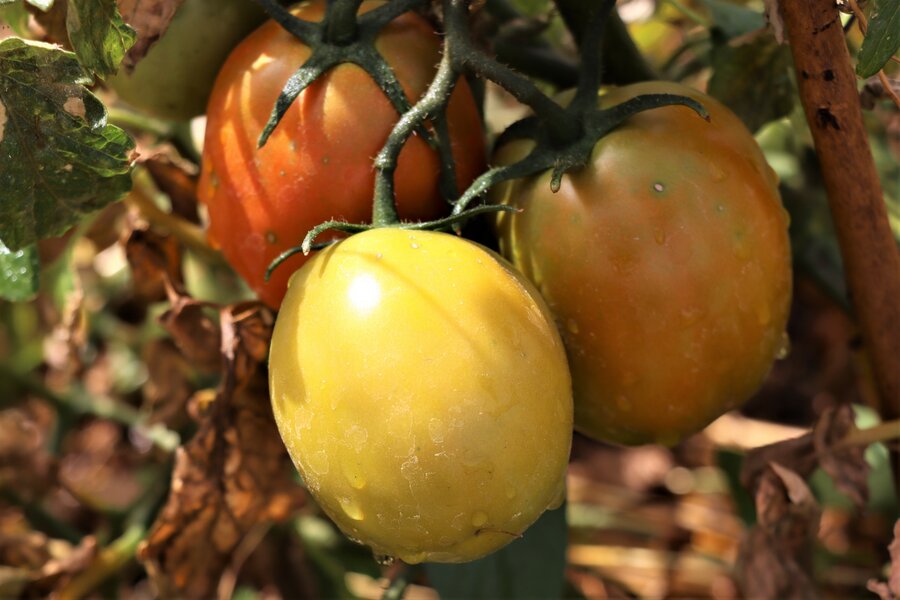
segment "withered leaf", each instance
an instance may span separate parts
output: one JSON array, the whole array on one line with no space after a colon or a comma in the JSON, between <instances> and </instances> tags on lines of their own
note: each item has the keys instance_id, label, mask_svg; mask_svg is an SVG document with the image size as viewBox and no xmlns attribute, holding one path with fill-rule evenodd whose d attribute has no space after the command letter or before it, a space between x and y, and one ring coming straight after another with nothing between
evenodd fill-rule
<instances>
[{"instance_id":1,"label":"withered leaf","mask_svg":"<svg viewBox=\"0 0 900 600\"><path fill-rule=\"evenodd\" d=\"M302 502L302 490L292 482L290 464L274 424L264 377L258 375L230 393L221 393L205 416L195 437L177 451L170 496L148 537L139 549L139 556L162 596L210 597L216 590L220 577L230 563L232 553L247 533L260 522L285 520Z\"/></svg>"},{"instance_id":2,"label":"withered leaf","mask_svg":"<svg viewBox=\"0 0 900 600\"><path fill-rule=\"evenodd\" d=\"M207 312L210 304L194 300L188 296L174 294L170 289L171 308L160 317L160 323L171 334L176 345L190 362L199 369L213 371L222 366L220 329Z\"/></svg>"},{"instance_id":3,"label":"withered leaf","mask_svg":"<svg viewBox=\"0 0 900 600\"><path fill-rule=\"evenodd\" d=\"M148 301L161 301L167 297L167 284L180 290L183 283L180 246L174 238L154 232L148 229L133 229L125 241L125 252L132 274L134 291L139 297Z\"/></svg>"},{"instance_id":4,"label":"withered leaf","mask_svg":"<svg viewBox=\"0 0 900 600\"><path fill-rule=\"evenodd\" d=\"M125 70L130 73L138 62L145 56L153 44L164 34L170 23L173 16L183 0L117 0L118 7L124 21L137 32L137 40L126 55L122 65Z\"/></svg>"},{"instance_id":5,"label":"withered leaf","mask_svg":"<svg viewBox=\"0 0 900 600\"><path fill-rule=\"evenodd\" d=\"M894 537L891 543L888 547L890 558L890 562L888 578L886 582L881 582L874 579L870 580L867 585L868 589L879 596L883 600L897 600L900 596L900 519L894 525L893 533Z\"/></svg>"},{"instance_id":6,"label":"withered leaf","mask_svg":"<svg viewBox=\"0 0 900 600\"><path fill-rule=\"evenodd\" d=\"M145 346L142 352L143 361L146 366L148 374L147 381L142 389L145 410L149 413L151 422L179 425L185 421L187 403L193 392L193 386L190 381L191 365L170 339L158 339L152 341Z\"/></svg>"},{"instance_id":7,"label":"withered leaf","mask_svg":"<svg viewBox=\"0 0 900 600\"><path fill-rule=\"evenodd\" d=\"M27 597L44 597L71 577L85 569L97 553L96 540L91 536L84 537L77 546L65 541L51 538L39 532L27 530L11 530L4 527L0 532L0 564L15 570L26 590L23 595Z\"/></svg>"},{"instance_id":8,"label":"withered leaf","mask_svg":"<svg viewBox=\"0 0 900 600\"><path fill-rule=\"evenodd\" d=\"M853 408L845 403L834 406L828 406L824 408L813 428L813 439L820 466L832 477L838 489L845 493L859 507L865 506L868 498L868 477L870 468L865 458L865 445L842 445L841 441L855 428Z\"/></svg>"},{"instance_id":9,"label":"withered leaf","mask_svg":"<svg viewBox=\"0 0 900 600\"><path fill-rule=\"evenodd\" d=\"M41 497L56 480L56 463L46 451L44 436L34 421L22 409L15 408L0 411L0 488L9 487L16 490L17 494L26 498Z\"/></svg>"},{"instance_id":10,"label":"withered leaf","mask_svg":"<svg viewBox=\"0 0 900 600\"><path fill-rule=\"evenodd\" d=\"M227 379L233 378L234 384L240 385L253 374L255 367L266 359L274 323L274 315L266 306L258 302L245 302L228 306L220 311L220 319L222 335L222 352L226 359Z\"/></svg>"},{"instance_id":11,"label":"withered leaf","mask_svg":"<svg viewBox=\"0 0 900 600\"><path fill-rule=\"evenodd\" d=\"M744 597L761 599L812 600L820 597L811 578L811 557L820 517L820 510L811 491L802 477L795 472L776 463L771 463L756 481L755 498L758 521L746 534L740 545L736 570Z\"/></svg>"},{"instance_id":12,"label":"withered leaf","mask_svg":"<svg viewBox=\"0 0 900 600\"><path fill-rule=\"evenodd\" d=\"M171 202L173 213L188 221L196 224L200 223L197 208L197 186L196 167L188 171L193 165L182 159L179 160L174 151L167 154L159 153L147 160L144 164L160 190L168 196Z\"/></svg>"}]
</instances>

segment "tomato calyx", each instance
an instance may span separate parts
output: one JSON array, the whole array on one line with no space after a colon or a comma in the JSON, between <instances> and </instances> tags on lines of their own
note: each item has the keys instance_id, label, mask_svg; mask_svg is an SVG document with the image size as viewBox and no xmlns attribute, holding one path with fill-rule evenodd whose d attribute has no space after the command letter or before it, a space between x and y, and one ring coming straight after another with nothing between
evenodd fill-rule
<instances>
[{"instance_id":1,"label":"tomato calyx","mask_svg":"<svg viewBox=\"0 0 900 600\"><path fill-rule=\"evenodd\" d=\"M410 109L410 104L392 69L375 47L375 41L381 29L393 20L416 6L424 4L426 0L398 0L388 3L362 15L355 14L362 0L338 0L328 3L325 18L320 22L313 22L298 18L276 0L255 0L267 13L286 30L312 50L310 57L287 81L259 138L258 147L262 148L291 105L304 89L333 67L345 63L355 64L368 73L384 92L400 115ZM431 137L425 128L420 128L419 133L430 142Z\"/></svg>"},{"instance_id":2,"label":"tomato calyx","mask_svg":"<svg viewBox=\"0 0 900 600\"><path fill-rule=\"evenodd\" d=\"M496 142L497 148L514 139L532 139L536 144L526 157L515 163L491 169L475 180L454 205L453 214L464 212L470 203L482 196L494 185L512 179L528 177L547 170L552 170L550 185L553 192L558 190L564 173L585 166L589 161L593 148L599 140L634 114L667 105L680 104L692 109L701 117L708 120L708 113L699 103L688 97L672 94L648 94L635 97L615 106L604 108L597 108L597 96L601 84L603 33L615 5L615 0L604 0L586 9L588 15L580 41L582 61L579 71L579 83L572 101L565 107L560 107L561 115L546 111L535 110L535 114L512 125Z\"/></svg>"}]
</instances>

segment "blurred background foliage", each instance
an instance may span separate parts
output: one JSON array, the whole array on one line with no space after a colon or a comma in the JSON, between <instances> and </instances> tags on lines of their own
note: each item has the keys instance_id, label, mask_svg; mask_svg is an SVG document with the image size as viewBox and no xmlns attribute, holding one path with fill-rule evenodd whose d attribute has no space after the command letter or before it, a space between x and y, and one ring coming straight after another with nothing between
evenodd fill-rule
<instances>
[{"instance_id":1,"label":"blurred background foliage","mask_svg":"<svg viewBox=\"0 0 900 600\"><path fill-rule=\"evenodd\" d=\"M797 95L789 51L766 26L763 2L755 0L622 0L617 7L622 20L653 72L707 90L735 110L754 133L778 175L791 226L795 265L795 299L788 331L792 348L744 410L729 415L675 447L613 447L576 436L568 482L568 501L504 551L470 565L414 567L379 563L364 548L346 540L308 498L263 424L238 443L212 424L223 413L239 420L254 410L246 397L267 398L253 383L263 362L253 343L272 315L249 304L252 294L203 240L194 190L202 118L187 126L135 121L110 92L96 90L112 109L111 118L135 136L141 156L129 197L91 216L63 237L41 241L36 254L0 252L0 265L9 283L23 263L40 261L40 280L19 282L0 304L0 598L25 596L150 598L175 593L218 598L372 598L404 592L406 598L544 597L591 598L738 598L741 578L759 567L743 553L761 507L746 479L754 448L803 436L837 413L862 428L877 425L871 377L849 306L839 252L811 140ZM837 466L809 465L811 495L794 526L808 526L808 572L823 598L876 597L866 586L887 577L893 525L900 514L886 446L874 443L861 455L868 473L850 458ZM549 92L571 82L576 48L550 0L487 0L475 19L484 42L514 63L523 48L550 49L555 68L532 70ZM872 78L858 81L871 142L896 236L900 239L900 110ZM486 122L495 136L524 111L499 88L485 87ZM216 456L237 462L237 472L257 470L281 474L253 484L254 499L230 489ZM1 19L25 31L27 13L18 2L0 9ZM856 18L847 14L844 23L851 52L857 52L863 39ZM218 352L226 331L239 340L238 358L228 362ZM785 561L778 549L756 546L753 556ZM226 382L236 376L247 386L237 393ZM887 77L900 77L897 63L887 63ZM807 597L798 583L790 597Z\"/></svg>"}]
</instances>

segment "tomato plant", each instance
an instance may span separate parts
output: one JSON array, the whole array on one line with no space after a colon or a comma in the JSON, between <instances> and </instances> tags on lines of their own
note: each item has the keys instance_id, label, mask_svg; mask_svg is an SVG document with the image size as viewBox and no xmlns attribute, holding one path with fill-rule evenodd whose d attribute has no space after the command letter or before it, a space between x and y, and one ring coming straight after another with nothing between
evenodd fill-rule
<instances>
[{"instance_id":1,"label":"tomato plant","mask_svg":"<svg viewBox=\"0 0 900 600\"><path fill-rule=\"evenodd\" d=\"M374 171L372 162L398 118L396 110L372 78L355 64L340 64L300 93L263 148L256 150L257 140L285 83L310 54L310 49L272 20L246 39L234 52L221 71L209 103L207 132L199 194L210 210L210 238L221 247L227 259L267 304L277 307L281 302L289 275L303 263L303 256L296 255L266 283L264 272L276 255L298 244L312 227L332 218L360 221L370 219ZM383 29L376 44L411 100L421 96L433 76L439 57L439 39L432 26L419 16L407 12ZM448 209L438 190L439 157L422 138L411 138L403 149L395 177L398 209L402 218L412 220L434 219ZM459 186L466 186L484 167L484 139L479 113L466 82L461 80L450 100L447 114ZM322 19L323 3L310 3L293 10L296 15L311 22ZM377 2L365 2L363 12L381 5Z\"/></svg>"},{"instance_id":2,"label":"tomato plant","mask_svg":"<svg viewBox=\"0 0 900 600\"><path fill-rule=\"evenodd\" d=\"M558 318L572 370L578 430L597 438L626 443L672 443L746 400L758 387L786 340L784 332L791 295L791 266L786 214L780 202L775 176L749 132L735 115L715 100L680 84L651 82L614 89L600 98L607 107L644 93L672 93L697 98L711 114L709 124L685 107L665 107L636 114L596 145L587 168L566 174L558 194L550 192L549 173L498 186L494 198L524 210L521 214L504 213L498 220L501 249L536 284ZM516 141L498 150L498 163L514 162L528 151L529 142Z\"/></svg>"},{"instance_id":3,"label":"tomato plant","mask_svg":"<svg viewBox=\"0 0 900 600\"><path fill-rule=\"evenodd\" d=\"M377 552L410 561L462 562L480 557L512 541L561 494L572 432L571 386L564 351L548 310L534 288L498 256L473 243L447 234L386 228L363 232L322 251L293 276L275 325L270 354L270 386L276 422L292 458L319 504L347 534L368 544Z\"/></svg>"},{"instance_id":4,"label":"tomato plant","mask_svg":"<svg viewBox=\"0 0 900 600\"><path fill-rule=\"evenodd\" d=\"M264 20L265 14L252 2L245 0L185 0L176 12L167 30L130 74L121 71L106 81L128 104L162 118L177 120L188 119L204 113L218 71L235 45Z\"/></svg>"}]
</instances>

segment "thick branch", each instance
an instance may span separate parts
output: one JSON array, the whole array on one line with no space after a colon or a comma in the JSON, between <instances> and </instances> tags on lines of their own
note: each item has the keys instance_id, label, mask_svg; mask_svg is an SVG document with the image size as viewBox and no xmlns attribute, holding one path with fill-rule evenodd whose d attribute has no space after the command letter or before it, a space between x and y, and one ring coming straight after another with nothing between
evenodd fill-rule
<instances>
[{"instance_id":1,"label":"thick branch","mask_svg":"<svg viewBox=\"0 0 900 600\"><path fill-rule=\"evenodd\" d=\"M881 399L880 411L885 420L900 417L900 255L890 229L881 187L863 123L857 87L838 12L833 0L784 0L781 5L797 72L801 97L816 148L842 253L851 299L873 367Z\"/></svg>"}]
</instances>

